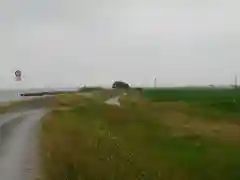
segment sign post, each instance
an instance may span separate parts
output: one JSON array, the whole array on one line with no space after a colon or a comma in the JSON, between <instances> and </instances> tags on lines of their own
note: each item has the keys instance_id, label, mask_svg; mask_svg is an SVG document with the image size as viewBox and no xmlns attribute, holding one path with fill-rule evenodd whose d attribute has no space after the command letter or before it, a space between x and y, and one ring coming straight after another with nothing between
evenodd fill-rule
<instances>
[{"instance_id":1,"label":"sign post","mask_svg":"<svg viewBox=\"0 0 240 180\"><path fill-rule=\"evenodd\" d=\"M22 72L19 70L18 69L15 73L16 82L17 81L21 81L22 79Z\"/></svg>"},{"instance_id":2,"label":"sign post","mask_svg":"<svg viewBox=\"0 0 240 180\"><path fill-rule=\"evenodd\" d=\"M18 82L22 81L22 72L20 70L16 70L15 73L15 80ZM20 95L20 91L18 95L19 97ZM20 90L20 89L19 88L19 90Z\"/></svg>"},{"instance_id":3,"label":"sign post","mask_svg":"<svg viewBox=\"0 0 240 180\"><path fill-rule=\"evenodd\" d=\"M20 70L16 70L18 71L15 71L15 80L17 81L21 81L22 79L22 72ZM1 143L2 139L1 140L2 136L1 138L2 134L2 130L0 126L0 147L2 145L2 141ZM20 93L19 94L20 96Z\"/></svg>"}]
</instances>

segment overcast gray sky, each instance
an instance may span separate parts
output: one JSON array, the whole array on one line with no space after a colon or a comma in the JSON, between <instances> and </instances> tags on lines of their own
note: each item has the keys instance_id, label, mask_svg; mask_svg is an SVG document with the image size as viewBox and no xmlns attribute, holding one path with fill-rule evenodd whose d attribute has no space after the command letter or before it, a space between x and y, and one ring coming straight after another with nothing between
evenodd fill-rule
<instances>
[{"instance_id":1,"label":"overcast gray sky","mask_svg":"<svg viewBox=\"0 0 240 180\"><path fill-rule=\"evenodd\" d=\"M234 74L240 74L240 13L239 8L240 2L235 0L132 0L12 0L0 1L0 88L73 86L81 84L87 84L91 85L98 84L106 85L111 84L112 80L124 80L134 85L152 85L154 76L158 78L158 84L163 86L168 85L187 85L192 84L196 85L209 84L231 84ZM24 81L20 83L15 83L13 72L17 69L21 69L24 76Z\"/></svg>"}]
</instances>

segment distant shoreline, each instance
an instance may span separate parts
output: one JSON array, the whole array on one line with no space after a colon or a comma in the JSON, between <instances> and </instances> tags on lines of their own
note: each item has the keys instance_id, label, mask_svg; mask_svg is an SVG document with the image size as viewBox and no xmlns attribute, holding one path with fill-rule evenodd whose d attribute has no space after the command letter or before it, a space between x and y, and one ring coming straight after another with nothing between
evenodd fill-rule
<instances>
[{"instance_id":1,"label":"distant shoreline","mask_svg":"<svg viewBox=\"0 0 240 180\"><path fill-rule=\"evenodd\" d=\"M41 92L27 93L21 93L20 96L27 97L32 96L30 97L35 96L40 96L51 95L55 95L69 93L75 93L79 91L49 91L47 92Z\"/></svg>"}]
</instances>

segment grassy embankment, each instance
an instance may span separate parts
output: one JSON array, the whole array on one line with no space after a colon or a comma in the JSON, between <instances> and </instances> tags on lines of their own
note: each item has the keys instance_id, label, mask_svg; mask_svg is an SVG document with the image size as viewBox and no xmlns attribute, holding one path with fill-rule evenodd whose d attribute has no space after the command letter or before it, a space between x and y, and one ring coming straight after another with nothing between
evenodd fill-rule
<instances>
[{"instance_id":1,"label":"grassy embankment","mask_svg":"<svg viewBox=\"0 0 240 180\"><path fill-rule=\"evenodd\" d=\"M45 118L42 125L41 140L44 176L46 180L76 180L80 179L87 180L122 180L145 179L153 180L157 179L172 180L240 180L240 174L240 128L238 124L239 117L238 112L240 92L232 90L219 90L215 91L203 90L148 90L143 93L149 100L132 95L121 98L122 107L109 106L104 104L101 98L86 98L79 96L61 96L53 112Z\"/></svg>"}]
</instances>

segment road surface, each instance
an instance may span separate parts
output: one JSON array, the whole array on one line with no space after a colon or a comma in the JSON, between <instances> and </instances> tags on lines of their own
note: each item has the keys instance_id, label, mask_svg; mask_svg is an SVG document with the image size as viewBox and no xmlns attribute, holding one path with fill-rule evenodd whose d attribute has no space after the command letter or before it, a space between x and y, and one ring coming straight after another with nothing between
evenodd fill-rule
<instances>
[{"instance_id":1,"label":"road surface","mask_svg":"<svg viewBox=\"0 0 240 180\"><path fill-rule=\"evenodd\" d=\"M29 110L23 110L19 112L5 114L0 116L0 141L0 180L35 180L36 176L38 176L38 163L37 152L38 154L37 139L36 141L37 135L38 127L40 119L46 114L47 110L40 108Z\"/></svg>"},{"instance_id":2,"label":"road surface","mask_svg":"<svg viewBox=\"0 0 240 180\"><path fill-rule=\"evenodd\" d=\"M14 112L9 113L0 115L0 180L35 180L39 175L38 147L37 138L39 123L43 116L47 113L47 109L41 107L48 107L51 101L51 98L47 99L44 99L25 104L19 108L14 109ZM104 102L108 104L120 106L119 99L121 97L114 97Z\"/></svg>"}]
</instances>

